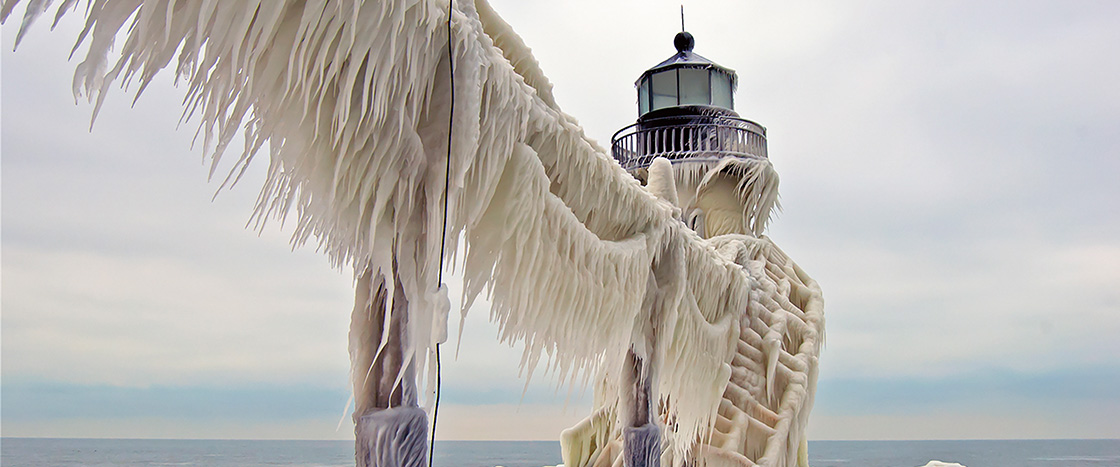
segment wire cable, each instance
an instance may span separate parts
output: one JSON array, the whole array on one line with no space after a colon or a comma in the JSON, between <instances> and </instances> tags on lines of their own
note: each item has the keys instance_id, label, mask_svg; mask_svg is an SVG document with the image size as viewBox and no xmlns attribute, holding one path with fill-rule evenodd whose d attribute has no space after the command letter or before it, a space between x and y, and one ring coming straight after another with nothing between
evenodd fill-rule
<instances>
[{"instance_id":1,"label":"wire cable","mask_svg":"<svg viewBox=\"0 0 1120 467\"><path fill-rule=\"evenodd\" d=\"M454 0L449 0L448 7L447 29L448 31L447 42L450 94L447 145L447 155L445 171L445 181L443 207L443 214L437 287L443 287L442 279L443 275L448 215L450 174L452 151L452 140L454 117L455 96L454 53L452 37L452 21ZM431 441L429 448L429 467L434 465L434 447L436 436L436 429L441 389L441 376L440 343L435 344L436 382L436 388L432 419Z\"/></svg>"}]
</instances>

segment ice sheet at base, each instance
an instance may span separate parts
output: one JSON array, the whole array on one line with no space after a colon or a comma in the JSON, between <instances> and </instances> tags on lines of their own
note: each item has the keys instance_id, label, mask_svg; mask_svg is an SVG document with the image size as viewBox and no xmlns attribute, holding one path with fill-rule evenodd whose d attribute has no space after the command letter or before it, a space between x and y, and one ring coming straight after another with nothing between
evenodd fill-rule
<instances>
[{"instance_id":1,"label":"ice sheet at base","mask_svg":"<svg viewBox=\"0 0 1120 467\"><path fill-rule=\"evenodd\" d=\"M427 467L428 444L427 439L428 432L426 412L416 407L396 407L381 410L362 416L357 425L356 456L360 459L364 459L364 464L375 467Z\"/></svg>"},{"instance_id":2,"label":"ice sheet at base","mask_svg":"<svg viewBox=\"0 0 1120 467\"><path fill-rule=\"evenodd\" d=\"M626 451L626 456L635 456L624 458L624 467L660 467L660 457L656 454L660 451L650 447L661 445L660 427L652 422L640 427L629 427L624 429L624 437L626 445L632 447Z\"/></svg>"}]
</instances>

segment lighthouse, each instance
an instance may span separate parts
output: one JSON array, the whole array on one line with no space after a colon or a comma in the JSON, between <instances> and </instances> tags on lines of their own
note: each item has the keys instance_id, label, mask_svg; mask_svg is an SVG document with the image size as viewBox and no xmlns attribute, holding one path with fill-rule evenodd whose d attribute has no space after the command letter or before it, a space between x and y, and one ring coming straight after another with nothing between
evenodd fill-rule
<instances>
[{"instance_id":1,"label":"lighthouse","mask_svg":"<svg viewBox=\"0 0 1120 467\"><path fill-rule=\"evenodd\" d=\"M740 117L734 109L734 94L737 84L737 73L693 52L695 41L690 33L683 31L674 36L675 54L642 74L636 82L639 116L636 122L616 132L611 139L612 156L629 172L644 181L644 171L656 157L668 158L674 165L692 162L717 162L726 157L749 159L767 159L766 130L761 125Z\"/></svg>"}]
</instances>

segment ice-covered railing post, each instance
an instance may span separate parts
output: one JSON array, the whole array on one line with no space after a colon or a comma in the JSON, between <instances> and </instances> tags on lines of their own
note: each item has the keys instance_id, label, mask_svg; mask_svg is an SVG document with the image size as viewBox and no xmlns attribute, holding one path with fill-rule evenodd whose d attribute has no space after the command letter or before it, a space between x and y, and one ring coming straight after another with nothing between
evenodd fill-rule
<instances>
[{"instance_id":1,"label":"ice-covered railing post","mask_svg":"<svg viewBox=\"0 0 1120 467\"><path fill-rule=\"evenodd\" d=\"M357 467L381 467L398 465L404 467L423 467L427 465L427 442L428 426L426 414L418 405L415 365L407 356L409 333L409 303L395 268L391 281L384 274L372 268L366 268L359 275L355 283L356 293L349 337L354 404L355 440L355 459Z\"/></svg>"},{"instance_id":2,"label":"ice-covered railing post","mask_svg":"<svg viewBox=\"0 0 1120 467\"><path fill-rule=\"evenodd\" d=\"M670 336L661 335L666 331L659 326L667 314L671 314L682 294L685 280L682 245L672 240L663 245L661 252L651 265L641 308L646 319L636 323L635 341L626 353L621 376L620 389L623 448L623 466L628 467L659 467L662 449L661 423L658 416L658 396L654 383L658 377L657 370L661 363L657 350ZM648 187L654 196L675 205L678 201L670 163L663 157L654 161L649 171L652 181Z\"/></svg>"}]
</instances>

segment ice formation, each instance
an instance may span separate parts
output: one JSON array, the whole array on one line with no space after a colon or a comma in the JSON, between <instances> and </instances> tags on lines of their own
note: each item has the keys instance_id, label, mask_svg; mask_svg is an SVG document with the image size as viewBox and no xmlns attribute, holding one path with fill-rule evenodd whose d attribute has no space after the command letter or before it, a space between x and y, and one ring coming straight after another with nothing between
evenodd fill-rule
<instances>
[{"instance_id":1,"label":"ice formation","mask_svg":"<svg viewBox=\"0 0 1120 467\"><path fill-rule=\"evenodd\" d=\"M777 178L769 162L727 159L717 164L652 168L650 191L626 172L555 104L550 85L526 46L485 1L221 0L91 0L85 12L87 24L77 41L89 47L76 72L74 90L100 105L113 82L138 82L137 98L158 72L170 66L187 91L183 119L195 121L215 169L236 134L244 132L246 142L222 186L234 184L250 161L265 153L269 171L253 216L258 229L273 219L293 226L293 245L315 242L337 266L354 269L357 295L350 338L359 452L369 454L362 465L393 465L368 451L383 446L415 456L425 428L414 407L431 407L434 346L446 338L447 290L439 283L441 259L451 262L461 240L466 252L458 266L465 279L464 313L483 290L489 295L502 340L523 344L523 365L530 374L542 363L562 381L599 385L598 411L565 436L566 466L612 463L623 437L662 451L643 459L679 465L689 458L739 465L794 465L804 461L804 429L812 399L823 321L819 287L762 234L777 199ZM19 36L53 1L29 0ZM77 0L61 0L56 17L77 8ZM5 20L19 0L4 0L0 13Z\"/></svg>"},{"instance_id":2,"label":"ice formation","mask_svg":"<svg viewBox=\"0 0 1120 467\"><path fill-rule=\"evenodd\" d=\"M371 412L358 418L356 422L356 437L358 441L355 454L358 465L413 467L425 467L427 463L426 441L428 428L426 412L419 408L407 406L398 406Z\"/></svg>"}]
</instances>

